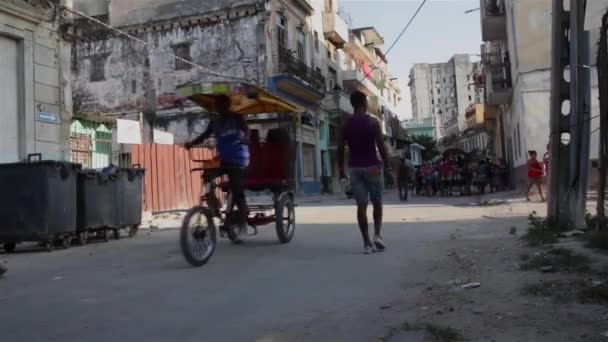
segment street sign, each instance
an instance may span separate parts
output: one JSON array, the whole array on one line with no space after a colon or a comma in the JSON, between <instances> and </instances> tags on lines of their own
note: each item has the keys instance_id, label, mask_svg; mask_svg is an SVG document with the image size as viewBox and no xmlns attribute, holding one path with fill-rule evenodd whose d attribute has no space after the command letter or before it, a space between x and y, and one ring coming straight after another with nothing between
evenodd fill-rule
<instances>
[{"instance_id":1,"label":"street sign","mask_svg":"<svg viewBox=\"0 0 608 342\"><path fill-rule=\"evenodd\" d=\"M58 114L56 113L42 112L38 112L36 116L36 121L55 124L59 124L62 122L61 121Z\"/></svg>"}]
</instances>

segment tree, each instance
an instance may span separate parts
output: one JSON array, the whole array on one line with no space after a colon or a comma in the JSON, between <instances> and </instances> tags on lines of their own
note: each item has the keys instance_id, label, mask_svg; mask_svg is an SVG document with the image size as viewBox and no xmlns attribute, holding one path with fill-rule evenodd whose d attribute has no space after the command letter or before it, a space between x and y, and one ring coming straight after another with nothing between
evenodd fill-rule
<instances>
[{"instance_id":1,"label":"tree","mask_svg":"<svg viewBox=\"0 0 608 342\"><path fill-rule=\"evenodd\" d=\"M422 153L422 157L424 161L430 161L440 154L440 153L437 147L437 140L432 137L424 135L415 135L411 137L412 143L418 144L424 147L425 149Z\"/></svg>"}]
</instances>

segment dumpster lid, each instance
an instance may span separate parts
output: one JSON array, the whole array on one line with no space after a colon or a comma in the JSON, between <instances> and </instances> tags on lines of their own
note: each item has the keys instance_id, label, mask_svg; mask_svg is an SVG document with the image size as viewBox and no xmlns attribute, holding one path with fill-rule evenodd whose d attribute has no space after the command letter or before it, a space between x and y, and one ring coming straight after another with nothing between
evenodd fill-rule
<instances>
[{"instance_id":1,"label":"dumpster lid","mask_svg":"<svg viewBox=\"0 0 608 342\"><path fill-rule=\"evenodd\" d=\"M70 166L73 168L80 170L81 168L81 164L70 162L65 161L47 160L42 160L40 161L21 162L5 163L0 163L0 167L13 167L18 166L20 167L25 166L29 166L34 167L32 166L49 165L53 165L61 164Z\"/></svg>"}]
</instances>

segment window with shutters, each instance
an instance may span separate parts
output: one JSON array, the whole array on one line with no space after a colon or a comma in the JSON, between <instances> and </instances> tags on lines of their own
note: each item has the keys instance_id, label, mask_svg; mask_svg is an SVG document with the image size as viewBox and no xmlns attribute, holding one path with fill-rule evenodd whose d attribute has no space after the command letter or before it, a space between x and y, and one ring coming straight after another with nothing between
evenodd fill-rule
<instances>
[{"instance_id":1,"label":"window with shutters","mask_svg":"<svg viewBox=\"0 0 608 342\"><path fill-rule=\"evenodd\" d=\"M192 62L192 60L190 48L190 44L186 43L181 44L173 46L174 54L180 58L175 58L175 70L186 70L191 69L191 64L188 62Z\"/></svg>"},{"instance_id":2,"label":"window with shutters","mask_svg":"<svg viewBox=\"0 0 608 342\"><path fill-rule=\"evenodd\" d=\"M306 58L306 54L305 45L306 47L305 40L305 34L303 30L299 29L298 28L297 35L297 57L300 61L304 62Z\"/></svg>"},{"instance_id":3,"label":"window with shutters","mask_svg":"<svg viewBox=\"0 0 608 342\"><path fill-rule=\"evenodd\" d=\"M280 16L279 19L277 27L277 36L279 47L281 47L287 49L289 48L288 43L288 38L287 21L284 16Z\"/></svg>"},{"instance_id":4,"label":"window with shutters","mask_svg":"<svg viewBox=\"0 0 608 342\"><path fill-rule=\"evenodd\" d=\"M104 55L96 55L91 58L91 70L90 81L93 82L104 81L105 79L105 70L106 56Z\"/></svg>"}]
</instances>

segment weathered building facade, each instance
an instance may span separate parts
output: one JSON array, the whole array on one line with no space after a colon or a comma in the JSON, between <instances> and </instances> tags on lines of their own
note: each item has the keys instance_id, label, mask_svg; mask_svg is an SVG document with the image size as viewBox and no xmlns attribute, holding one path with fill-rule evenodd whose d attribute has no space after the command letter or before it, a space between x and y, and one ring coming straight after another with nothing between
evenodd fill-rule
<instances>
[{"instance_id":1,"label":"weathered building facade","mask_svg":"<svg viewBox=\"0 0 608 342\"><path fill-rule=\"evenodd\" d=\"M514 177L511 177L515 186L524 187L527 182L527 159L529 150L535 150L541 155L546 151L546 147L549 142L549 129L551 80L551 14L552 2L548 0L527 1L523 0L481 0L481 23L483 43L482 49L484 76L480 80L485 88L486 120L496 121L496 128L489 137L489 142L495 146L497 156L506 160L513 167ZM592 0L587 2L586 28L590 31L591 59L595 65L596 50L601 16L608 8L608 4L601 0ZM595 66L591 67L591 116L599 112L597 72ZM598 155L598 132L591 135L590 152L591 159L596 159ZM599 124L598 119L591 119L591 131L595 130ZM591 168L590 184L593 185L596 172Z\"/></svg>"},{"instance_id":2,"label":"weathered building facade","mask_svg":"<svg viewBox=\"0 0 608 342\"><path fill-rule=\"evenodd\" d=\"M0 122L0 162L15 162L25 159L28 154L41 153L44 159L69 160L69 126L72 113L72 101L70 67L70 56L71 42L64 40L64 31L69 21L64 12L59 10L58 6L70 4L58 1L30 0L2 0L0 4L0 88Z\"/></svg>"},{"instance_id":3,"label":"weathered building facade","mask_svg":"<svg viewBox=\"0 0 608 342\"><path fill-rule=\"evenodd\" d=\"M388 71L386 59L377 47L373 28L350 30L338 13L338 1L322 0L230 0L194 1L160 0L152 4L143 0L120 2L77 0L77 8L90 11L99 19L128 33L134 37L126 37L85 19L77 27L78 42L73 52L74 68L75 110L79 115L136 116L141 112L146 123L146 137L153 128L169 131L174 134L176 143L182 143L204 129L206 114L201 108L179 98L176 93L176 86L190 82L234 81L254 83L281 97L296 103L306 111L295 120L293 132L297 142L296 178L299 190L304 193L330 191L338 182L336 175L336 137L342 116L353 111L345 91L361 89L370 95L371 112L381 120L388 136L392 134L392 124L400 98L400 90ZM273 118L273 113L252 118L251 128L260 130L263 137L271 126L260 121L265 118ZM376 44L371 48L360 43L366 37ZM192 63L185 63L171 55L168 51ZM372 72L364 78L363 70ZM371 71L372 64L379 66ZM352 50L346 52L349 43Z\"/></svg>"},{"instance_id":4,"label":"weathered building facade","mask_svg":"<svg viewBox=\"0 0 608 342\"><path fill-rule=\"evenodd\" d=\"M325 95L326 85L324 75L312 68L311 5L308 1L268 1L250 0L246 1L211 1L203 3L192 1L165 1L152 7L144 1L119 2L110 4L107 17L110 25L117 26L145 43L115 33L99 25L90 25L85 19L78 27L79 42L73 53L76 112L85 115L96 113L103 115L136 115L142 111L149 132L151 127L172 131L176 143L182 143L203 130L205 112L194 104L182 101L176 93L176 86L191 82L204 82L225 81L254 83L305 108L306 112L297 121L294 132L298 145L296 170L299 190L303 192L320 192L321 165L317 130L321 118L320 101ZM251 128L261 130L262 137L270 127L256 121ZM166 50L192 63L176 59Z\"/></svg>"}]
</instances>

